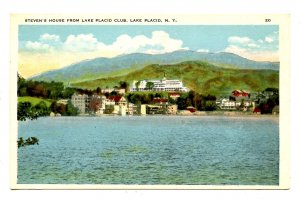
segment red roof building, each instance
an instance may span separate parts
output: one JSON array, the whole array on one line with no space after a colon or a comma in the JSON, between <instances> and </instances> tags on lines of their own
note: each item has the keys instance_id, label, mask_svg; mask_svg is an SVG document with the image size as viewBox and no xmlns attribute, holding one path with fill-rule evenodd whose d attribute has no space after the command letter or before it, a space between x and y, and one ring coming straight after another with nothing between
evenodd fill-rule
<instances>
[{"instance_id":1,"label":"red roof building","mask_svg":"<svg viewBox=\"0 0 300 199\"><path fill-rule=\"evenodd\" d=\"M178 92L171 92L170 94L169 92L169 97L175 100L180 97L180 94L182 93Z\"/></svg>"},{"instance_id":2,"label":"red roof building","mask_svg":"<svg viewBox=\"0 0 300 199\"><path fill-rule=\"evenodd\" d=\"M188 109L191 113L196 112L196 108L195 108L192 106L188 106L187 109L187 111Z\"/></svg>"},{"instance_id":3,"label":"red roof building","mask_svg":"<svg viewBox=\"0 0 300 199\"><path fill-rule=\"evenodd\" d=\"M126 99L122 96L109 96L108 99L109 101L114 102L115 102L116 105L122 104L126 104L127 103Z\"/></svg>"},{"instance_id":4,"label":"red roof building","mask_svg":"<svg viewBox=\"0 0 300 199\"><path fill-rule=\"evenodd\" d=\"M168 101L168 99L160 98L154 98L152 102L152 103L157 104L166 104Z\"/></svg>"},{"instance_id":5,"label":"red roof building","mask_svg":"<svg viewBox=\"0 0 300 199\"><path fill-rule=\"evenodd\" d=\"M237 97L249 97L249 92L242 90L235 90L233 91L232 92L232 96Z\"/></svg>"}]
</instances>

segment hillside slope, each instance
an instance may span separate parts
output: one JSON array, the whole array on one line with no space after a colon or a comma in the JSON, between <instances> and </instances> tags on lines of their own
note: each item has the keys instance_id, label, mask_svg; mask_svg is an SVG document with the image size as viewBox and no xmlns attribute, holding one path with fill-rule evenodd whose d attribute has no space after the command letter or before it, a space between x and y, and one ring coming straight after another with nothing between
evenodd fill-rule
<instances>
[{"instance_id":1,"label":"hillside slope","mask_svg":"<svg viewBox=\"0 0 300 199\"><path fill-rule=\"evenodd\" d=\"M57 70L49 71L33 77L31 79L37 80L50 81L73 82L78 82L84 80L91 80L103 77L112 77L127 74L151 64L175 64L187 61L204 61L212 63L215 65L227 68L250 69L266 69L279 70L279 63L267 62L257 62L239 56L235 54L222 52L220 53L207 53L191 51L175 51L170 53L153 55L149 54L136 53L118 56L113 58L97 58L89 60L85 60Z\"/></svg>"},{"instance_id":2,"label":"hillside slope","mask_svg":"<svg viewBox=\"0 0 300 199\"><path fill-rule=\"evenodd\" d=\"M94 80L71 84L75 87L93 89L99 87L103 88L117 86L119 81L127 81L130 85L133 80L152 79L162 79L165 73L167 78L168 79L177 79L182 80L185 86L200 93L207 94L226 95L235 89L243 89L252 92L264 90L265 88L270 87L279 88L279 71L269 70L260 70L238 69L226 69L215 66L206 62L193 61L170 65L150 65L125 75L114 77L101 78Z\"/></svg>"}]
</instances>

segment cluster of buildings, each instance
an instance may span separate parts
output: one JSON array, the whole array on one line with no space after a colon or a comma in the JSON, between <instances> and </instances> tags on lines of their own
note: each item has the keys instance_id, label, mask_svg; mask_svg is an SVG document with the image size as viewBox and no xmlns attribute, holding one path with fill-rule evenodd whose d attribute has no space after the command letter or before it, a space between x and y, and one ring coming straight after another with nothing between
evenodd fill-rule
<instances>
[{"instance_id":1,"label":"cluster of buildings","mask_svg":"<svg viewBox=\"0 0 300 199\"><path fill-rule=\"evenodd\" d=\"M216 101L216 105L222 110L242 110L246 111L250 109L255 107L255 100L252 99L254 98L251 98L250 92L243 90L233 90L229 98L221 98Z\"/></svg>"},{"instance_id":2,"label":"cluster of buildings","mask_svg":"<svg viewBox=\"0 0 300 199\"><path fill-rule=\"evenodd\" d=\"M100 115L104 114L127 115L163 114L177 114L177 105L169 104L168 99L160 98L154 98L152 102L148 104L137 104L129 103L125 97L125 89L113 88L115 89L107 88L102 90L100 95L96 94L91 95L75 93L71 99L71 103L79 110L79 114L93 114ZM221 97L214 103L222 110L234 110L251 111L255 112L257 103L258 104L269 99L274 93L266 91L258 93L253 93L243 90L232 90L230 97ZM169 93L169 97L175 100L181 96L182 92L189 92L188 88L184 86L183 82L175 79L169 80L164 77L162 80L141 80L132 82L129 89L132 92L154 91L158 92L165 91ZM103 95L103 93L111 93L114 91L118 95ZM197 111L194 107L186 108L191 112Z\"/></svg>"},{"instance_id":3,"label":"cluster of buildings","mask_svg":"<svg viewBox=\"0 0 300 199\"><path fill-rule=\"evenodd\" d=\"M124 96L125 92L125 89L107 88L101 90L101 93L110 93L114 91L119 95L108 96L95 94L91 95L74 93L71 98L71 102L78 110L80 115L89 114L93 114L100 115L105 114L126 115L130 115L161 114L177 114L177 105L171 104L168 101L168 99L160 98L154 98L150 104L137 104L129 103ZM169 92L169 96L174 99L180 97L181 92L186 92L190 90L184 86L182 81L178 80L169 80L164 77L163 79L159 80L147 80L133 81L130 87L130 92L143 91L165 91Z\"/></svg>"},{"instance_id":4,"label":"cluster of buildings","mask_svg":"<svg viewBox=\"0 0 300 199\"><path fill-rule=\"evenodd\" d=\"M126 99L122 96L112 96L107 98L107 97L103 95L99 95L95 94L91 95L83 94L78 94L76 93L72 95L71 99L71 103L72 103L74 107L76 107L81 115L86 114L94 114L99 115L107 113L125 115L127 110L126 109L128 105Z\"/></svg>"},{"instance_id":5,"label":"cluster of buildings","mask_svg":"<svg viewBox=\"0 0 300 199\"><path fill-rule=\"evenodd\" d=\"M83 115L86 114L90 114L101 115L106 114L123 115L121 116L128 115L135 115L158 114L177 114L177 105L169 104L167 99L158 98L154 98L151 104L141 104L137 105L132 103L127 102L126 97L118 95L116 96L111 96L107 97L103 95L94 94L90 96L86 94L73 94L71 101L74 107L78 108L79 114Z\"/></svg>"},{"instance_id":6,"label":"cluster of buildings","mask_svg":"<svg viewBox=\"0 0 300 199\"><path fill-rule=\"evenodd\" d=\"M247 91L243 90L234 90L229 97L229 98L224 97L219 99L216 101L216 105L222 110L237 110L248 111L252 111L255 113L260 113L260 109L256 106L261 103L266 103L268 99L273 97L276 94L272 91L266 91L255 93L251 93ZM279 107L277 104L272 111L272 114L279 114Z\"/></svg>"},{"instance_id":7,"label":"cluster of buildings","mask_svg":"<svg viewBox=\"0 0 300 199\"><path fill-rule=\"evenodd\" d=\"M174 91L181 92L188 92L189 90L188 88L184 86L182 81L178 80L169 80L164 77L163 79L159 80L145 80L133 81L130 87L130 92L143 91L166 91L170 92Z\"/></svg>"}]
</instances>

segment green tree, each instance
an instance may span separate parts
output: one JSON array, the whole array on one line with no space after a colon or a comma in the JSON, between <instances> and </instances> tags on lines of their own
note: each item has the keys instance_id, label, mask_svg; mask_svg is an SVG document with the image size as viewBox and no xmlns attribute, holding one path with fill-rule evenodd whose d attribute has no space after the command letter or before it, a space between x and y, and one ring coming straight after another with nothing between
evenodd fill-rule
<instances>
[{"instance_id":1,"label":"green tree","mask_svg":"<svg viewBox=\"0 0 300 199\"><path fill-rule=\"evenodd\" d=\"M179 97L179 99L178 97L176 102L178 106L179 111L180 110L185 110L187 107L186 103L186 99L182 97Z\"/></svg>"},{"instance_id":2,"label":"green tree","mask_svg":"<svg viewBox=\"0 0 300 199\"><path fill-rule=\"evenodd\" d=\"M192 106L195 107L195 95L196 95L195 91L192 90L188 92L188 96L187 103L188 106Z\"/></svg>"},{"instance_id":3,"label":"green tree","mask_svg":"<svg viewBox=\"0 0 300 199\"><path fill-rule=\"evenodd\" d=\"M119 84L121 89L125 89L126 92L128 92L129 88L129 84L125 81L120 81Z\"/></svg>"},{"instance_id":4,"label":"green tree","mask_svg":"<svg viewBox=\"0 0 300 199\"><path fill-rule=\"evenodd\" d=\"M243 109L245 107L244 98L243 100L242 98L241 103L239 107L241 109Z\"/></svg>"},{"instance_id":5,"label":"green tree","mask_svg":"<svg viewBox=\"0 0 300 199\"><path fill-rule=\"evenodd\" d=\"M29 102L20 102L18 103L17 114L17 120L21 121L25 121L28 118L32 119L31 118L30 111L31 107L31 103Z\"/></svg>"},{"instance_id":6,"label":"green tree","mask_svg":"<svg viewBox=\"0 0 300 199\"><path fill-rule=\"evenodd\" d=\"M64 104L58 103L56 101L54 102L50 105L50 110L55 113L58 113L62 115L68 115L66 114L66 110L67 106Z\"/></svg>"},{"instance_id":7,"label":"green tree","mask_svg":"<svg viewBox=\"0 0 300 199\"><path fill-rule=\"evenodd\" d=\"M76 90L77 89L68 87L64 89L62 93L62 98L66 99L70 99L72 96L76 91Z\"/></svg>"},{"instance_id":8,"label":"green tree","mask_svg":"<svg viewBox=\"0 0 300 199\"><path fill-rule=\"evenodd\" d=\"M19 102L17 106L17 120L21 121L25 121L27 118L33 120L33 119L37 119L40 115L40 113L34 106L33 108L30 102Z\"/></svg>"},{"instance_id":9,"label":"green tree","mask_svg":"<svg viewBox=\"0 0 300 199\"><path fill-rule=\"evenodd\" d=\"M110 96L117 96L119 94L115 91L112 91L110 94Z\"/></svg>"},{"instance_id":10,"label":"green tree","mask_svg":"<svg viewBox=\"0 0 300 199\"><path fill-rule=\"evenodd\" d=\"M50 110L49 109L44 101L42 101L40 102L32 108L36 113L37 111L38 116L48 116L50 114Z\"/></svg>"},{"instance_id":11,"label":"green tree","mask_svg":"<svg viewBox=\"0 0 300 199\"><path fill-rule=\"evenodd\" d=\"M203 105L202 104L203 98L199 93L195 93L193 98L193 102L194 106L197 110L202 110L203 109Z\"/></svg>"},{"instance_id":12,"label":"green tree","mask_svg":"<svg viewBox=\"0 0 300 199\"><path fill-rule=\"evenodd\" d=\"M213 111L217 109L217 105L216 105L215 101L206 101L205 104L205 111Z\"/></svg>"},{"instance_id":13,"label":"green tree","mask_svg":"<svg viewBox=\"0 0 300 199\"><path fill-rule=\"evenodd\" d=\"M96 92L99 96L100 95L102 91L100 87L97 87Z\"/></svg>"},{"instance_id":14,"label":"green tree","mask_svg":"<svg viewBox=\"0 0 300 199\"><path fill-rule=\"evenodd\" d=\"M138 81L135 83L136 89L138 91L139 91L140 81Z\"/></svg>"},{"instance_id":15,"label":"green tree","mask_svg":"<svg viewBox=\"0 0 300 199\"><path fill-rule=\"evenodd\" d=\"M168 102L171 104L176 104L176 100L175 100L169 96L168 98Z\"/></svg>"},{"instance_id":16,"label":"green tree","mask_svg":"<svg viewBox=\"0 0 300 199\"><path fill-rule=\"evenodd\" d=\"M154 87L154 83L152 82L147 82L146 85L147 90L151 91Z\"/></svg>"},{"instance_id":17,"label":"green tree","mask_svg":"<svg viewBox=\"0 0 300 199\"><path fill-rule=\"evenodd\" d=\"M48 89L47 91L43 83L33 81L29 81L28 83L27 90L27 94L28 92L29 96L40 97L47 98L48 96Z\"/></svg>"},{"instance_id":18,"label":"green tree","mask_svg":"<svg viewBox=\"0 0 300 199\"><path fill-rule=\"evenodd\" d=\"M17 74L18 75L17 79L18 77L17 82L18 80L17 84L18 88L17 89L17 95L20 96L25 96L29 95L27 93L26 86L27 88L26 81L21 75Z\"/></svg>"},{"instance_id":19,"label":"green tree","mask_svg":"<svg viewBox=\"0 0 300 199\"><path fill-rule=\"evenodd\" d=\"M71 116L75 116L79 114L78 108L74 107L74 106L69 99L67 104L66 111L66 115Z\"/></svg>"},{"instance_id":20,"label":"green tree","mask_svg":"<svg viewBox=\"0 0 300 199\"><path fill-rule=\"evenodd\" d=\"M104 112L106 114L112 114L114 110L114 106L112 105L106 105Z\"/></svg>"},{"instance_id":21,"label":"green tree","mask_svg":"<svg viewBox=\"0 0 300 199\"><path fill-rule=\"evenodd\" d=\"M155 93L154 97L156 97L157 99L157 97L161 98L162 97L162 93Z\"/></svg>"},{"instance_id":22,"label":"green tree","mask_svg":"<svg viewBox=\"0 0 300 199\"><path fill-rule=\"evenodd\" d=\"M279 89L277 88L266 88L265 91L269 92L273 92L276 96L276 93L278 96L279 92Z\"/></svg>"},{"instance_id":23,"label":"green tree","mask_svg":"<svg viewBox=\"0 0 300 199\"><path fill-rule=\"evenodd\" d=\"M55 101L51 103L50 108L51 112L56 113L57 113L56 108L57 110L57 102Z\"/></svg>"}]
</instances>

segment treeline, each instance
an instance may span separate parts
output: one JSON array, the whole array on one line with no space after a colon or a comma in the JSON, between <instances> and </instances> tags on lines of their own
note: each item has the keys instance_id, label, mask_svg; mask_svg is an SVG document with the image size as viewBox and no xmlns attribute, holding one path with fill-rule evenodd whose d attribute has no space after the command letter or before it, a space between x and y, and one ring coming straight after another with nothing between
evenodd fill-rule
<instances>
[{"instance_id":1,"label":"treeline","mask_svg":"<svg viewBox=\"0 0 300 199\"><path fill-rule=\"evenodd\" d=\"M168 99L169 104L177 104L179 110L186 110L188 106L192 106L195 108L200 111L212 111L217 109L216 100L216 96L210 95L202 95L194 91L190 91L187 93L181 93L180 97L175 100L174 99L169 97L167 92L140 92L128 93L126 96L128 102L135 104L148 104L152 103L153 99L156 98L163 98Z\"/></svg>"},{"instance_id":2,"label":"treeline","mask_svg":"<svg viewBox=\"0 0 300 199\"><path fill-rule=\"evenodd\" d=\"M194 91L190 91L187 93L183 93L176 101L179 110L184 110L188 108L186 107L193 106L196 110L201 111L213 111L217 109L216 100L216 96L212 95L203 95L198 93Z\"/></svg>"},{"instance_id":3,"label":"treeline","mask_svg":"<svg viewBox=\"0 0 300 199\"><path fill-rule=\"evenodd\" d=\"M46 103L43 101L33 106L30 101L26 102L19 102L17 106L17 119L21 121L28 119L36 119L43 116L49 116L52 111L55 115L59 114L63 116L73 116L78 115L79 112L77 108L74 107L70 100L66 103L58 103L57 101L61 99L70 99L74 93L84 94L91 95L96 94L101 95L102 91L100 87L94 90L90 90L86 89L65 87L62 82L47 82L41 81L27 80L22 77L18 73L17 80L17 96L20 97L27 97L27 96L40 98L41 99L45 99L52 100L50 107L47 107ZM118 86L115 86L115 88L124 88L128 92L129 84L124 81L120 81ZM103 93L107 97L112 96L119 95L116 91L109 93Z\"/></svg>"},{"instance_id":4,"label":"treeline","mask_svg":"<svg viewBox=\"0 0 300 199\"><path fill-rule=\"evenodd\" d=\"M257 101L259 105L258 106L261 112L261 114L267 114L272 113L273 108L278 105L279 105L279 89L275 88L268 88L263 91L263 94L268 95L267 99L266 100L262 99L260 99Z\"/></svg>"},{"instance_id":5,"label":"treeline","mask_svg":"<svg viewBox=\"0 0 300 199\"><path fill-rule=\"evenodd\" d=\"M155 98L168 98L168 93L166 92L162 92L156 93L158 92L134 92L132 93L128 93L125 97L127 98L128 102L135 104L150 104L153 100ZM174 103L175 103L175 100L174 102L172 100L174 99L170 98L169 99L169 103L171 100Z\"/></svg>"},{"instance_id":6,"label":"treeline","mask_svg":"<svg viewBox=\"0 0 300 199\"><path fill-rule=\"evenodd\" d=\"M17 93L18 97L27 97L25 96L35 97L43 99L48 99L52 100L52 104L49 108L44 101L39 102L38 104L34 105L29 101L25 102L18 102L17 107L17 119L21 121L28 119L36 119L43 116L49 116L51 112L62 115L66 116L77 115L78 111L69 100L67 104L57 103L57 100L62 99L69 99L78 90L73 88L65 88L62 82L49 82L26 80L18 74L18 84Z\"/></svg>"},{"instance_id":7,"label":"treeline","mask_svg":"<svg viewBox=\"0 0 300 199\"><path fill-rule=\"evenodd\" d=\"M37 97L47 99L54 99L52 100L65 99L69 98L76 92L76 88L68 88L70 87L65 88L62 82L53 82L55 81L49 82L28 80L26 80L18 74L18 84L17 95L20 97L26 96Z\"/></svg>"},{"instance_id":8,"label":"treeline","mask_svg":"<svg viewBox=\"0 0 300 199\"><path fill-rule=\"evenodd\" d=\"M20 121L24 121L27 119L37 119L38 117L49 116L52 111L55 114L59 114L63 116L74 116L78 115L78 109L74 107L70 101L69 100L67 104L58 103L55 101L53 101L49 108L44 101L40 102L34 106L32 106L31 102L18 102L17 113L17 119Z\"/></svg>"},{"instance_id":9,"label":"treeline","mask_svg":"<svg viewBox=\"0 0 300 199\"><path fill-rule=\"evenodd\" d=\"M73 106L73 105L69 99L67 103L68 104L58 103L56 101L52 102L52 105L51 103L49 110L50 108L50 111L56 114L59 114L63 116L74 116L78 115L79 112L77 108Z\"/></svg>"},{"instance_id":10,"label":"treeline","mask_svg":"<svg viewBox=\"0 0 300 199\"><path fill-rule=\"evenodd\" d=\"M50 111L45 102L41 101L41 102L34 106L29 102L18 102L17 113L17 120L21 121L25 121L26 119L30 119L32 120L42 116L48 116L50 113Z\"/></svg>"}]
</instances>

